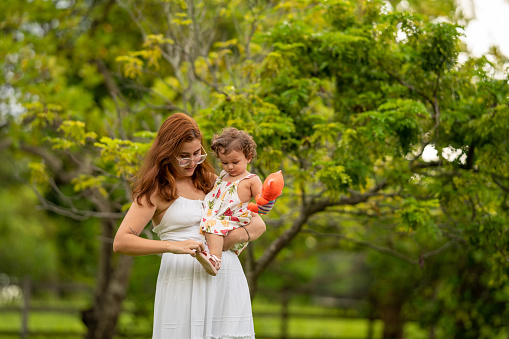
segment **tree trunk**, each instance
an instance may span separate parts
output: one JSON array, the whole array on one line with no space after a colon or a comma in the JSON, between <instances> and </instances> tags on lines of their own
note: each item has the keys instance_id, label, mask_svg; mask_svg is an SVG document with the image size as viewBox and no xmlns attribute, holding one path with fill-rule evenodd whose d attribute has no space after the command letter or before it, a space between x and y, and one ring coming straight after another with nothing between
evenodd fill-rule
<instances>
[{"instance_id":1,"label":"tree trunk","mask_svg":"<svg viewBox=\"0 0 509 339\"><path fill-rule=\"evenodd\" d=\"M393 303L388 303L380 305L381 307L380 312L382 321L384 322L383 339L403 339L403 327L404 323L401 317L401 312L402 304L395 299Z\"/></svg>"},{"instance_id":2,"label":"tree trunk","mask_svg":"<svg viewBox=\"0 0 509 339\"><path fill-rule=\"evenodd\" d=\"M290 299L290 294L289 290L286 289L282 291L281 300L281 322L280 335L281 339L289 339L288 328L289 316L288 307Z\"/></svg>"},{"instance_id":3,"label":"tree trunk","mask_svg":"<svg viewBox=\"0 0 509 339\"><path fill-rule=\"evenodd\" d=\"M102 291L100 295L102 299L96 299L92 309L87 310L82 313L83 320L88 331L85 339L112 339L115 334L117 321L121 311L121 306L127 292L129 279L134 261L132 257L121 255L117 267L111 276L106 289Z\"/></svg>"},{"instance_id":4,"label":"tree trunk","mask_svg":"<svg viewBox=\"0 0 509 339\"><path fill-rule=\"evenodd\" d=\"M116 227L116 219L102 219L101 244L99 254L98 272L94 302L92 308L83 312L82 317L83 321L87 327L87 332L86 339L111 339L114 337L117 322L121 309L122 302L126 295L129 283L129 279L134 261L132 257L123 255L119 257L116 267L112 265L113 258L112 241ZM109 212L111 209L110 202L99 196L95 196L95 203L102 212Z\"/></svg>"}]
</instances>

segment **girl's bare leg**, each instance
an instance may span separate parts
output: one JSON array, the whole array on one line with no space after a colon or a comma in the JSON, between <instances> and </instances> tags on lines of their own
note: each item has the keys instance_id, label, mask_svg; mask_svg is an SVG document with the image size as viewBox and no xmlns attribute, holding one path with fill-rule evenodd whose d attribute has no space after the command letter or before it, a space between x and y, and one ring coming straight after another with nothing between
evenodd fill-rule
<instances>
[{"instance_id":1,"label":"girl's bare leg","mask_svg":"<svg viewBox=\"0 0 509 339\"><path fill-rule=\"evenodd\" d=\"M223 235L219 235L208 233L205 234L210 253L214 255L219 259L221 259L222 252L224 239Z\"/></svg>"},{"instance_id":2,"label":"girl's bare leg","mask_svg":"<svg viewBox=\"0 0 509 339\"><path fill-rule=\"evenodd\" d=\"M196 258L203 267L207 273L213 276L217 276L217 272L221 266L221 258L223 243L223 236L207 233L205 235L207 242L208 250L196 252Z\"/></svg>"}]
</instances>

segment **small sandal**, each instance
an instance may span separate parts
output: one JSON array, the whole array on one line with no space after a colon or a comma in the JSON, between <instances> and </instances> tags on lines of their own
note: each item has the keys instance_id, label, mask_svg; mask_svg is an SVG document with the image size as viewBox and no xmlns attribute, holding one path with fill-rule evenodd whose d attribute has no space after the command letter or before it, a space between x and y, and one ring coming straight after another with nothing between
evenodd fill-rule
<instances>
[{"instance_id":1,"label":"small sandal","mask_svg":"<svg viewBox=\"0 0 509 339\"><path fill-rule=\"evenodd\" d=\"M196 258L198 261L203 267L207 273L213 276L217 276L217 272L218 260L219 260L219 268L220 266L220 260L215 255L211 255L207 252L202 251L200 252L196 252Z\"/></svg>"},{"instance_id":2,"label":"small sandal","mask_svg":"<svg viewBox=\"0 0 509 339\"><path fill-rule=\"evenodd\" d=\"M221 267L221 259L220 259L216 256L212 254L210 255L211 259L212 260L216 270L219 270Z\"/></svg>"}]
</instances>

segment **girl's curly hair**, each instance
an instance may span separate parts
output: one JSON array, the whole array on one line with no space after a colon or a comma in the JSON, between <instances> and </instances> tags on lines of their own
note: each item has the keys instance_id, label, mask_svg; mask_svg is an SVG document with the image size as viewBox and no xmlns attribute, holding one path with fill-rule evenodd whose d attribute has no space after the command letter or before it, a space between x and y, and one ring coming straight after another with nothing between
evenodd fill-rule
<instances>
[{"instance_id":1,"label":"girl's curly hair","mask_svg":"<svg viewBox=\"0 0 509 339\"><path fill-rule=\"evenodd\" d=\"M253 159L257 156L256 149L257 146L251 135L244 131L233 127L229 127L224 129L220 135L214 135L211 144L211 148L219 158L219 153L224 154L228 154L232 151L242 151L247 159Z\"/></svg>"}]
</instances>

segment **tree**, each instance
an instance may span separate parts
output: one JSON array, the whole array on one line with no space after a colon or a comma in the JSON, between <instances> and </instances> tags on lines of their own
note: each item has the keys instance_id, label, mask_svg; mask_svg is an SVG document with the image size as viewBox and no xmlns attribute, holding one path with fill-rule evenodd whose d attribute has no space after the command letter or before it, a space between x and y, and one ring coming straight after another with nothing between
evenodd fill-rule
<instances>
[{"instance_id":1,"label":"tree","mask_svg":"<svg viewBox=\"0 0 509 339\"><path fill-rule=\"evenodd\" d=\"M1 89L9 94L2 99L12 103L2 119L3 150L8 147L15 158L23 154L36 161L28 167L17 169L24 176L30 176L43 208L73 218L84 225L84 221L92 216L100 216L103 239L112 239L121 208L114 192L106 200L104 191L88 188L102 178L89 176L93 171L91 156L80 152L79 148L88 146L81 139L93 137L94 133L82 133L84 123L102 134L113 128L121 131L121 120L116 120L123 114L127 114L118 90L118 80L107 65L114 65L114 56L138 45L139 35L130 29L129 21L116 6L114 1L83 1L69 7L70 3L39 1L5 1L0 5L2 13L6 14L2 22L2 66L5 82ZM84 312L90 338L109 337L113 335L121 301L124 297L126 288L124 281L129 273L130 258L121 258L126 263L111 275L112 256L110 242L103 242L91 248L98 248L100 253L94 306L92 312ZM48 141L57 136L58 131L78 140L69 150L63 145L48 149ZM114 36L109 33L117 29L127 34L121 41L113 40ZM69 258L68 247L59 244L61 258ZM27 104L22 119L17 104ZM78 194L73 194L73 186L77 188ZM70 117L80 121L69 121ZM102 307L105 303L113 307ZM125 194L120 199L125 201Z\"/></svg>"},{"instance_id":2,"label":"tree","mask_svg":"<svg viewBox=\"0 0 509 339\"><path fill-rule=\"evenodd\" d=\"M16 70L25 67L34 75L13 77L12 87L29 96L23 121L8 119L11 149L31 151L45 160L32 164L32 177L39 185L41 204L47 209L76 218L100 218L103 236L110 239L128 201L128 183L163 117L179 110L195 117L207 138L229 124L252 132L260 151L254 169L263 176L282 168L287 188L267 220L271 231L246 251L245 268L253 296L260 276L303 231L325 240L322 251L338 245L338 239L382 252L411 265L409 270L386 276L395 280L420 267L445 267L458 257L467 259L462 264L481 275L468 276L464 289L453 295L443 294L463 272L442 270L443 275L423 274L443 305L468 305L471 311L447 315L438 310L427 324L440 326L454 337L473 337L491 334L503 325L492 314L508 315L503 305L508 295L495 291L507 289L507 208L509 148L505 136L508 131L507 72L501 81L489 74L500 66L484 57L458 64L460 27L406 12L386 11L381 1L350 1L216 2L206 3L191 1L163 2L134 0L119 2L121 9L111 2L100 2L84 7L94 19L79 39L64 40L71 46L83 46L84 53L44 55L35 47L14 62L3 62ZM87 323L90 338L111 338L125 293L132 260L126 256L112 257L109 243L102 243L96 298ZM391 304L378 292L373 296L386 313L384 338L400 338L404 308L420 297L409 293ZM138 30L132 40L119 47L117 34L94 34L114 22L127 29L126 12ZM421 154L432 145L440 152L436 161L424 161ZM497 308L477 310L478 302L494 301ZM28 79L46 80L47 86L32 86ZM355 222L346 225L338 216L355 216ZM62 18L71 29L84 27ZM419 281L409 279L408 290L419 285ZM114 58L124 77L116 77ZM68 68L53 67L53 57ZM98 40L95 50L86 49L90 42ZM384 283L391 294L398 286ZM13 25L12 34L19 33L19 26ZM382 267L374 260L373 272ZM65 88L65 98L55 89ZM48 35L64 33L50 29ZM475 299L470 296L484 295L486 299ZM106 47L107 58L100 57ZM84 81L74 79L82 74Z\"/></svg>"}]
</instances>

